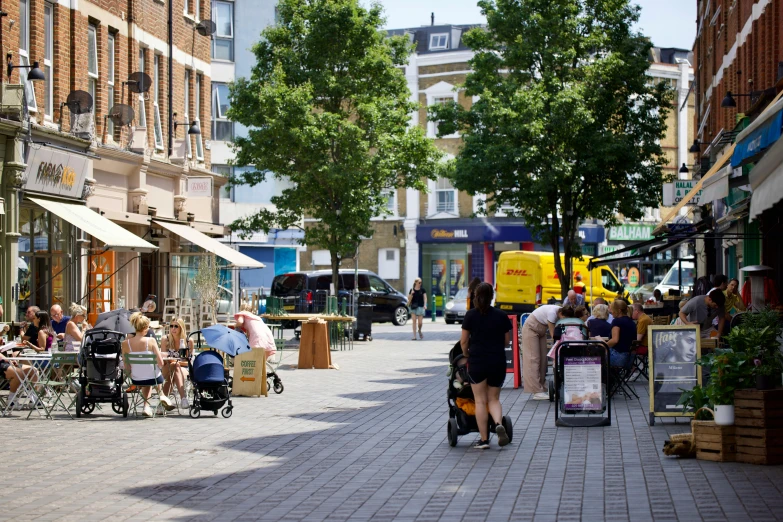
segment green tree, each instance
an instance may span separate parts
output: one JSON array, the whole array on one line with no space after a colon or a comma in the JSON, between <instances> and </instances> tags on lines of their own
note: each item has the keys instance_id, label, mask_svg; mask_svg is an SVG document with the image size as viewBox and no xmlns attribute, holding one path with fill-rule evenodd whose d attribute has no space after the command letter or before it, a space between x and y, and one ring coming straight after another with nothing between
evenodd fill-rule
<instances>
[{"instance_id":1,"label":"green tree","mask_svg":"<svg viewBox=\"0 0 783 522\"><path fill-rule=\"evenodd\" d=\"M303 244L329 249L334 282L341 259L354 256L362 236L372 236L371 218L387 214L385 190L407 187L426 190L426 178L435 178L441 155L420 128L409 125L410 114L419 107L412 103L402 68L414 47L403 37L388 38L381 28L385 22L378 3L365 10L356 0L283 0L278 3L279 23L264 30L253 50L257 60L249 79L239 79L230 88L232 103L228 117L250 128L248 136L235 138L236 165L250 165L256 169L231 180L236 184L256 185L271 177L289 184L282 194L270 199L276 210L264 208L231 224L231 228L245 234L279 228L301 227L305 232ZM302 217L315 219L303 225Z\"/></svg>"},{"instance_id":2,"label":"green tree","mask_svg":"<svg viewBox=\"0 0 783 522\"><path fill-rule=\"evenodd\" d=\"M580 221L586 218L604 219L610 225L617 222L617 213L634 220L642 217L644 207L658 205L664 180L662 168L666 161L659 143L666 130L665 119L673 96L663 84L647 85L651 42L631 30L640 8L630 6L628 0L483 0L478 2L487 18L487 29L474 29L463 38L475 54L464 86L467 95L479 97L468 111L454 103L430 109L430 119L440 121L439 132L444 135L458 131L463 132L463 146L451 169L456 186L472 194L487 194L485 210L494 211L502 205L512 205L541 241L550 244L555 254L555 265L564 297L572 280L572 257L581 257L577 234ZM559 258L564 252L565 264Z\"/></svg>"}]
</instances>

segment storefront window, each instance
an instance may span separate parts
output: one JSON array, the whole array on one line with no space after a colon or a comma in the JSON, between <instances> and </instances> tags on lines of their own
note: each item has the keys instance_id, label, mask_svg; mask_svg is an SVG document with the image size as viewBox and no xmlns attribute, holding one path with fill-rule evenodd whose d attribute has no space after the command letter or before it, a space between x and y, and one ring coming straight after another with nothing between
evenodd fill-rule
<instances>
[{"instance_id":1,"label":"storefront window","mask_svg":"<svg viewBox=\"0 0 783 522\"><path fill-rule=\"evenodd\" d=\"M170 292L168 297L199 299L192 283L202 259L207 258L208 254L200 253L170 256ZM232 269L227 268L227 261L217 257L218 264L222 267L220 271L220 293L217 313L229 313L233 308L234 293L233 288ZM199 248L189 244L182 244L182 250L194 250Z\"/></svg>"},{"instance_id":2,"label":"storefront window","mask_svg":"<svg viewBox=\"0 0 783 522\"><path fill-rule=\"evenodd\" d=\"M423 264L422 269L423 286L434 299L437 307L442 307L445 299L455 295L462 288L466 287L468 283L469 257L467 244L424 244L423 248L422 259Z\"/></svg>"}]
</instances>

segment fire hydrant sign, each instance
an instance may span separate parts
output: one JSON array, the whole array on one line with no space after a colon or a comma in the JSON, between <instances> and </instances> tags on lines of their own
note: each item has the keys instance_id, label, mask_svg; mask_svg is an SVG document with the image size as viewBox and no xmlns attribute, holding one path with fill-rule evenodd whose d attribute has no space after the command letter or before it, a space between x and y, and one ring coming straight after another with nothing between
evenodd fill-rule
<instances>
[{"instance_id":1,"label":"fire hydrant sign","mask_svg":"<svg viewBox=\"0 0 783 522\"><path fill-rule=\"evenodd\" d=\"M602 375L601 356L567 356L564 360L563 393L564 407L565 411L602 410Z\"/></svg>"},{"instance_id":2,"label":"fire hydrant sign","mask_svg":"<svg viewBox=\"0 0 783 522\"><path fill-rule=\"evenodd\" d=\"M266 379L266 370L265 365L266 357L265 350L261 349L253 349L235 357L234 362L233 387L232 394L236 396L267 396Z\"/></svg>"}]
</instances>

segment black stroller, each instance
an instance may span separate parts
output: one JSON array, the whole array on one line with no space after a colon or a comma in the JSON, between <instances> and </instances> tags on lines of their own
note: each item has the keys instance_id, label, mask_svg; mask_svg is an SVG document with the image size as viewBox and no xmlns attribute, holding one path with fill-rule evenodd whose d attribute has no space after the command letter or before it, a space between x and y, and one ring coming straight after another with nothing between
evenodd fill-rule
<instances>
[{"instance_id":1,"label":"black stroller","mask_svg":"<svg viewBox=\"0 0 783 522\"><path fill-rule=\"evenodd\" d=\"M122 390L123 372L120 368L122 355L121 344L126 335L112 330L93 329L86 332L83 338L79 356L80 363L79 374L80 387L76 400L76 418L84 414L92 414L97 403L111 403L114 412L127 417L129 409L129 402L127 393Z\"/></svg>"},{"instance_id":2,"label":"black stroller","mask_svg":"<svg viewBox=\"0 0 783 522\"><path fill-rule=\"evenodd\" d=\"M467 361L462 352L459 341L449 353L450 366L448 376L447 401L449 408L449 419L447 425L447 434L449 445L453 447L457 445L458 436L479 431L475 415L468 413L462 408L474 402L474 396L471 388L467 370ZM509 441L513 441L513 427L510 417L503 415L502 424L506 431ZM489 433L495 433L495 425L490 415L489 426Z\"/></svg>"},{"instance_id":3,"label":"black stroller","mask_svg":"<svg viewBox=\"0 0 783 522\"><path fill-rule=\"evenodd\" d=\"M231 417L233 409L228 378L224 369L223 358L218 351L208 350L200 353L189 361L189 373L193 386L193 402L190 408L190 417L198 418L202 410L211 410L216 416L222 407L221 415L225 418Z\"/></svg>"}]
</instances>

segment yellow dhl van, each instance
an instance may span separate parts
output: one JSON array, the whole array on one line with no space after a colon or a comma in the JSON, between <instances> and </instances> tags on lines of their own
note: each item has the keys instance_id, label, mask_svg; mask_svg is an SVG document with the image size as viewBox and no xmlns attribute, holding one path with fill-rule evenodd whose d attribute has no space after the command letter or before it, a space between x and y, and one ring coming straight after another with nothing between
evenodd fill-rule
<instances>
[{"instance_id":1,"label":"yellow dhl van","mask_svg":"<svg viewBox=\"0 0 783 522\"><path fill-rule=\"evenodd\" d=\"M516 251L501 252L498 263L496 277L496 307L510 313L527 313L533 311L538 305L545 304L552 297L561 301L561 288L554 264L554 254L550 252ZM582 281L585 285L585 300L589 304L593 298L603 297L609 304L613 298L624 296L625 291L618 279L608 266L593 267L592 280L586 265L590 258L585 256L582 261L575 258L573 262L573 271L574 283L578 274L582 276Z\"/></svg>"}]
</instances>

